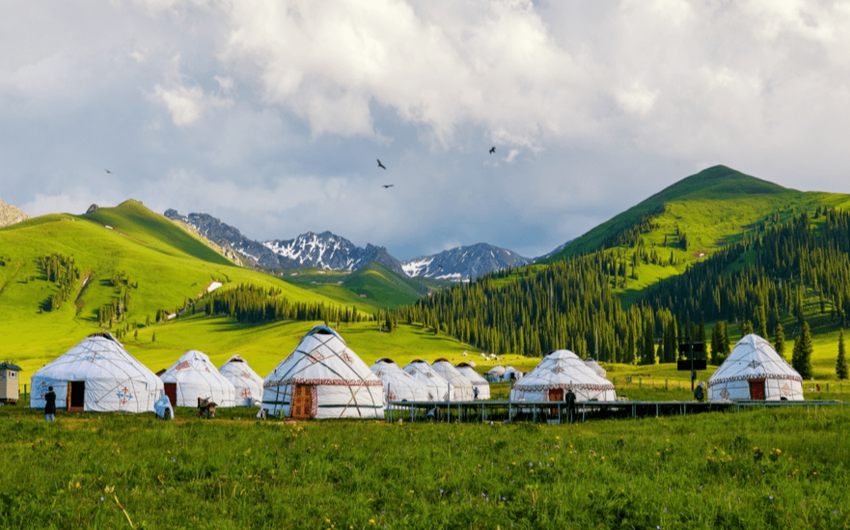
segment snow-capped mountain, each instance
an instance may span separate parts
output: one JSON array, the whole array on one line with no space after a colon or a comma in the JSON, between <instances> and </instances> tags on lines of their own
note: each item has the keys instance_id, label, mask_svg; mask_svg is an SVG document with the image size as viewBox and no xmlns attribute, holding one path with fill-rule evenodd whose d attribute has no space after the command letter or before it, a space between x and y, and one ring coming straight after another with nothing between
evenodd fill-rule
<instances>
[{"instance_id":1,"label":"snow-capped mountain","mask_svg":"<svg viewBox=\"0 0 850 530\"><path fill-rule=\"evenodd\" d=\"M401 262L405 271L410 276L424 276L430 278L457 281L465 281L477 278L488 273L507 268L519 267L532 263L530 259L523 257L509 250L484 243L480 243L469 246L464 246L444 251L431 256L424 256Z\"/></svg>"},{"instance_id":2,"label":"snow-capped mountain","mask_svg":"<svg viewBox=\"0 0 850 530\"><path fill-rule=\"evenodd\" d=\"M286 269L316 267L331 270L356 270L370 262L375 261L400 274L406 276L401 263L387 252L386 248L369 244L364 248L358 247L348 240L327 231L319 234L309 232L291 240L276 240L260 242L247 238L238 230L207 214L192 213L184 217L172 208L164 212L167 218L181 221L193 227L202 235L213 242L226 248L228 247L257 265L271 269Z\"/></svg>"}]
</instances>

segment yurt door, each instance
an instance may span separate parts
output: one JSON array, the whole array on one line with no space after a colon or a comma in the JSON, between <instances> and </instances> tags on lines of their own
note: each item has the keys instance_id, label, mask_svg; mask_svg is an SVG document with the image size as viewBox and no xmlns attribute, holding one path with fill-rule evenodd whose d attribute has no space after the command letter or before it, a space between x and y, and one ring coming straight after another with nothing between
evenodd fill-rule
<instances>
[{"instance_id":1,"label":"yurt door","mask_svg":"<svg viewBox=\"0 0 850 530\"><path fill-rule=\"evenodd\" d=\"M313 416L312 411L313 405L312 386L302 385L295 385L292 402L292 417L296 419L308 419Z\"/></svg>"},{"instance_id":2,"label":"yurt door","mask_svg":"<svg viewBox=\"0 0 850 530\"><path fill-rule=\"evenodd\" d=\"M168 398L172 407L177 406L177 394L176 383L164 383L164 393Z\"/></svg>"},{"instance_id":3,"label":"yurt door","mask_svg":"<svg viewBox=\"0 0 850 530\"><path fill-rule=\"evenodd\" d=\"M750 392L750 400L764 400L765 396L764 379L760 380L749 380Z\"/></svg>"},{"instance_id":4,"label":"yurt door","mask_svg":"<svg viewBox=\"0 0 850 530\"><path fill-rule=\"evenodd\" d=\"M85 402L85 381L74 381L68 383L67 398L67 410L70 412L81 412L84 410Z\"/></svg>"},{"instance_id":5,"label":"yurt door","mask_svg":"<svg viewBox=\"0 0 850 530\"><path fill-rule=\"evenodd\" d=\"M564 401L564 393L563 389L549 389L548 398L549 402L557 402Z\"/></svg>"}]
</instances>

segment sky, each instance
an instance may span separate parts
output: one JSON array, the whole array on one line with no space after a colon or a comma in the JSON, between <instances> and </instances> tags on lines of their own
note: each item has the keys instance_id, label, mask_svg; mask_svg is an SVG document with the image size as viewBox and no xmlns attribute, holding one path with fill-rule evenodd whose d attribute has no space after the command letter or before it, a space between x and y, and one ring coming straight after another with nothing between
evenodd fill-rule
<instances>
[{"instance_id":1,"label":"sky","mask_svg":"<svg viewBox=\"0 0 850 530\"><path fill-rule=\"evenodd\" d=\"M541 256L681 179L718 163L794 189L850 193L850 1L784 0L623 0L574 2L513 0L4 0L0 5L0 199L34 216L57 212L84 213L89 205L114 206L132 197L156 212L209 213L255 240L290 239L306 232L332 231L359 246L380 245L401 261L480 241L507 248L527 257Z\"/></svg>"}]
</instances>

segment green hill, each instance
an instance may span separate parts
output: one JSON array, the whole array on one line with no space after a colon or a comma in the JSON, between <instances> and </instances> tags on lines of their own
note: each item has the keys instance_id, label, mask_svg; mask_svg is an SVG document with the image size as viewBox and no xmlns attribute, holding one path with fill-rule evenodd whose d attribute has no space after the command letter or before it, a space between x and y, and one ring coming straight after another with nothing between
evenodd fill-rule
<instances>
[{"instance_id":1,"label":"green hill","mask_svg":"<svg viewBox=\"0 0 850 530\"><path fill-rule=\"evenodd\" d=\"M352 272L344 271L331 271L319 269L301 269L294 271L285 271L281 277L284 281L321 294L342 304L350 305L354 303L378 310L394 309L402 305L413 303L433 290L450 286L452 282L436 280L421 277L407 278L376 262L372 262Z\"/></svg>"}]
</instances>

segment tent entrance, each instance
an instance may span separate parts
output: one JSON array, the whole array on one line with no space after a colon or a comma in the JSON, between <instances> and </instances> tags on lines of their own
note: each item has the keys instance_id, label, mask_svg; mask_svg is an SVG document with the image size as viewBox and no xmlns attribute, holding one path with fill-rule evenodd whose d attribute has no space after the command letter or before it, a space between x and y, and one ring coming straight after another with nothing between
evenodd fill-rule
<instances>
[{"instance_id":1,"label":"tent entrance","mask_svg":"<svg viewBox=\"0 0 850 530\"><path fill-rule=\"evenodd\" d=\"M556 389L549 389L548 394L548 400L551 402L557 402L564 401L564 390L560 388Z\"/></svg>"},{"instance_id":2,"label":"tent entrance","mask_svg":"<svg viewBox=\"0 0 850 530\"><path fill-rule=\"evenodd\" d=\"M67 410L70 412L83 412L85 404L85 381L74 381L68 383L67 396Z\"/></svg>"},{"instance_id":3,"label":"tent entrance","mask_svg":"<svg viewBox=\"0 0 850 530\"><path fill-rule=\"evenodd\" d=\"M172 382L172 383L165 382L164 385L164 393L168 398L172 407L175 407L177 403L177 384Z\"/></svg>"},{"instance_id":4,"label":"tent entrance","mask_svg":"<svg viewBox=\"0 0 850 530\"><path fill-rule=\"evenodd\" d=\"M313 396L315 387L310 385L294 385L293 396L291 410L292 417L296 419L309 419L315 415L313 411L314 407Z\"/></svg>"},{"instance_id":5,"label":"tent entrance","mask_svg":"<svg viewBox=\"0 0 850 530\"><path fill-rule=\"evenodd\" d=\"M750 394L750 400L765 400L765 381L762 379L758 380L749 380Z\"/></svg>"}]
</instances>

